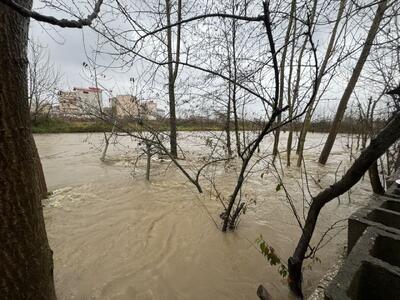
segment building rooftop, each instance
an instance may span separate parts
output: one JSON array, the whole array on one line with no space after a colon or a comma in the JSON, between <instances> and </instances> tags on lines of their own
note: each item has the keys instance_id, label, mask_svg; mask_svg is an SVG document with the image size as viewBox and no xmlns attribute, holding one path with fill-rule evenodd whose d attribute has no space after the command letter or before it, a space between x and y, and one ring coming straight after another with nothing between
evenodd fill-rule
<instances>
[{"instance_id":1,"label":"building rooftop","mask_svg":"<svg viewBox=\"0 0 400 300\"><path fill-rule=\"evenodd\" d=\"M73 90L75 91L90 92L102 92L103 90L99 88L93 87L84 88L74 87Z\"/></svg>"}]
</instances>

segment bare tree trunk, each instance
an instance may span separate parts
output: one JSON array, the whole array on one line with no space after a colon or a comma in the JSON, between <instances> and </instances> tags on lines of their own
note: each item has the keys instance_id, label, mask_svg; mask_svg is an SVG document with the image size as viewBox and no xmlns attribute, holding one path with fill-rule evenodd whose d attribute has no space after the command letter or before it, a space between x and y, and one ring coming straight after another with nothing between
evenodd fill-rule
<instances>
[{"instance_id":1,"label":"bare tree trunk","mask_svg":"<svg viewBox=\"0 0 400 300\"><path fill-rule=\"evenodd\" d=\"M289 67L287 95L289 110L288 116L290 120L293 116L294 108L294 97L292 97L292 86L293 66L295 54L295 50L297 39L296 40L297 28L296 11L294 6L294 12L293 10L291 17L294 23L292 33L292 45L291 50ZM289 167L291 164L291 156L293 136L293 123L288 123L289 129L287 144L287 166ZM296 1L292 1L292 6L294 2L294 5L296 4Z\"/></svg>"},{"instance_id":2,"label":"bare tree trunk","mask_svg":"<svg viewBox=\"0 0 400 300\"><path fill-rule=\"evenodd\" d=\"M310 127L311 123L312 116L315 108L315 102L317 98L318 91L324 75L327 65L332 53L336 39L337 31L345 9L347 0L341 0L334 27L331 34L327 49L325 53L324 59L321 65L316 83L314 96L310 100L309 106L307 110L302 128L300 134L297 150L298 157L297 166L300 167L302 163L303 157L304 146L307 134Z\"/></svg>"},{"instance_id":3,"label":"bare tree trunk","mask_svg":"<svg viewBox=\"0 0 400 300\"><path fill-rule=\"evenodd\" d=\"M396 172L399 168L400 170L400 146L398 147L397 156L394 164L393 171L394 172Z\"/></svg>"},{"instance_id":4,"label":"bare tree trunk","mask_svg":"<svg viewBox=\"0 0 400 300\"><path fill-rule=\"evenodd\" d=\"M286 30L284 45L280 66L280 87L279 96L278 109L282 109L283 104L284 92L285 70L287 52L289 45L290 35L292 27L296 5L296 1L292 0L290 13L288 26ZM274 139L273 152L274 159L278 153L279 149L280 125L275 131ZM278 126L281 123L281 114L277 118L277 122Z\"/></svg>"},{"instance_id":5,"label":"bare tree trunk","mask_svg":"<svg viewBox=\"0 0 400 300\"><path fill-rule=\"evenodd\" d=\"M105 145L103 149L103 151L100 159L103 163L105 161L106 155L108 149L109 143L109 139L106 135L106 133L104 133L105 137Z\"/></svg>"},{"instance_id":6,"label":"bare tree trunk","mask_svg":"<svg viewBox=\"0 0 400 300\"><path fill-rule=\"evenodd\" d=\"M289 124L288 136L287 143L287 166L289 167L291 164L291 154L293 138L293 133L292 124ZM292 118L293 114L293 112L289 107L289 118Z\"/></svg>"},{"instance_id":7,"label":"bare tree trunk","mask_svg":"<svg viewBox=\"0 0 400 300\"><path fill-rule=\"evenodd\" d=\"M234 119L234 127L235 131L236 147L237 153L240 158L241 155L241 150L240 133L238 117L237 110L237 104L236 97L237 91L236 84L233 84L232 100L232 104Z\"/></svg>"},{"instance_id":8,"label":"bare tree trunk","mask_svg":"<svg viewBox=\"0 0 400 300\"><path fill-rule=\"evenodd\" d=\"M295 88L294 86L292 105L293 107L298 101L299 93L301 76L302 64L304 52L305 52L308 40L308 37L305 37L299 55L298 61L298 65L296 75ZM313 26L318 0L314 0L313 3L312 12L310 18L310 22L309 26ZM316 95L316 90L313 94L313 97L317 96ZM308 28L309 31L312 32L312 27ZM298 146L296 152L298 155Z\"/></svg>"},{"instance_id":9,"label":"bare tree trunk","mask_svg":"<svg viewBox=\"0 0 400 300\"><path fill-rule=\"evenodd\" d=\"M302 61L305 49L306 49L307 43L307 37L305 37L304 41L301 48L299 55L298 64L296 74L296 80L294 86L293 92L293 96L292 105L294 105L298 100L300 84L301 77ZM298 146L296 152L298 155Z\"/></svg>"},{"instance_id":10,"label":"bare tree trunk","mask_svg":"<svg viewBox=\"0 0 400 300\"><path fill-rule=\"evenodd\" d=\"M387 126L372 140L370 144L353 163L341 180L335 183L321 192L312 200L303 229L301 237L298 242L297 246L292 257L288 260L289 272L289 281L292 291L302 297L301 281L302 283L302 265L306 256L306 252L310 244L311 239L314 232L319 214L324 205L332 200L348 191L352 187L361 179L364 174L379 157L384 154L387 149L400 138L400 112L397 112Z\"/></svg>"},{"instance_id":11,"label":"bare tree trunk","mask_svg":"<svg viewBox=\"0 0 400 300\"><path fill-rule=\"evenodd\" d=\"M235 135L236 141L236 145L237 153L240 158L241 154L241 150L240 133L238 116L237 109L237 69L236 46L236 21L234 18L232 21L232 53L233 71L231 69L231 74L233 73L233 75L232 104L234 119ZM233 1L232 6L232 13L235 14L235 1ZM231 68L231 66L228 67Z\"/></svg>"},{"instance_id":12,"label":"bare tree trunk","mask_svg":"<svg viewBox=\"0 0 400 300\"><path fill-rule=\"evenodd\" d=\"M35 180L37 180L36 186L41 199L43 199L47 198L48 194L48 192L44 174L43 170L38 151L37 150L33 137L33 135L30 136L31 140L32 150L35 167L36 177L35 175Z\"/></svg>"},{"instance_id":13,"label":"bare tree trunk","mask_svg":"<svg viewBox=\"0 0 400 300\"><path fill-rule=\"evenodd\" d=\"M368 170L369 175L370 179L371 186L375 194L383 195L385 192L385 190L383 186L382 185L379 174L378 169L377 161L375 161Z\"/></svg>"},{"instance_id":14,"label":"bare tree trunk","mask_svg":"<svg viewBox=\"0 0 400 300\"><path fill-rule=\"evenodd\" d=\"M100 159L103 163L105 160L107 151L109 146L109 142L112 137L114 134L116 125L116 121L114 121L112 129L110 135L108 136L106 132L103 132L104 135L105 145ZM100 109L101 111L101 106Z\"/></svg>"},{"instance_id":15,"label":"bare tree trunk","mask_svg":"<svg viewBox=\"0 0 400 300\"><path fill-rule=\"evenodd\" d=\"M53 269L52 252L49 246L45 229L41 200L44 193L45 183L39 160L31 131L27 92L27 55L26 51L28 38L29 20L20 16L5 5L0 4L0 70L0 126L0 193L1 197L0 206L0 290L2 299L56 299L53 278ZM31 0L21 0L17 3L29 9L33 6Z\"/></svg>"},{"instance_id":16,"label":"bare tree trunk","mask_svg":"<svg viewBox=\"0 0 400 300\"><path fill-rule=\"evenodd\" d=\"M168 62L168 82L169 104L169 111L170 133L170 151L173 157L178 157L177 144L177 133L176 110L175 86L179 64L180 52L181 27L180 24L177 28L176 48L176 52L175 67L173 61L172 27L168 27L167 32L167 40ZM165 0L166 4L166 8L167 26L171 25L171 0ZM181 0L178 0L178 7L177 11L178 15L178 22L181 21Z\"/></svg>"},{"instance_id":17,"label":"bare tree trunk","mask_svg":"<svg viewBox=\"0 0 400 300\"><path fill-rule=\"evenodd\" d=\"M378 31L383 16L387 8L388 0L383 0L379 2L377 10L370 28L363 48L354 70L340 101L335 117L331 126L329 134L319 159L319 163L324 164L327 162L330 153L336 138L338 130L347 106L348 101L353 91L366 61L370 52L373 42Z\"/></svg>"},{"instance_id":18,"label":"bare tree trunk","mask_svg":"<svg viewBox=\"0 0 400 300\"><path fill-rule=\"evenodd\" d=\"M228 159L232 157L231 134L230 125L231 121L231 108L230 89L230 84L229 82L228 91L228 97L226 121L226 128L225 126L226 134L226 143Z\"/></svg>"},{"instance_id":19,"label":"bare tree trunk","mask_svg":"<svg viewBox=\"0 0 400 300\"><path fill-rule=\"evenodd\" d=\"M150 177L151 161L151 144L147 142L146 143L146 154L147 158L146 171L146 180L149 181L150 181Z\"/></svg>"}]
</instances>

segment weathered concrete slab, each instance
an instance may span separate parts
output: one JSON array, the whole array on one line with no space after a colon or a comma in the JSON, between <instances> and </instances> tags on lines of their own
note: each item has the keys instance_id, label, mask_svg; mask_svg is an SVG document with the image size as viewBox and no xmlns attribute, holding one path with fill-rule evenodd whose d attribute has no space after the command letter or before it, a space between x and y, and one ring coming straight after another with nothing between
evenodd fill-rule
<instances>
[{"instance_id":1,"label":"weathered concrete slab","mask_svg":"<svg viewBox=\"0 0 400 300\"><path fill-rule=\"evenodd\" d=\"M379 206L381 208L391 210L400 213L400 199L396 199L388 197L381 197L381 202Z\"/></svg>"},{"instance_id":2,"label":"weathered concrete slab","mask_svg":"<svg viewBox=\"0 0 400 300\"><path fill-rule=\"evenodd\" d=\"M331 282L325 292L325 299L333 300L352 299L358 300L381 299L400 299L400 185L396 184L393 179L393 182L387 191L384 196L373 195L368 207L360 209L351 216L348 221L348 256L337 275ZM396 174L394 179L398 178L400 174Z\"/></svg>"},{"instance_id":3,"label":"weathered concrete slab","mask_svg":"<svg viewBox=\"0 0 400 300\"><path fill-rule=\"evenodd\" d=\"M400 236L372 226L366 230L362 236L357 242L340 270L329 286L325 291L325 299L329 300L348 299L366 300L373 299L400 299Z\"/></svg>"},{"instance_id":4,"label":"weathered concrete slab","mask_svg":"<svg viewBox=\"0 0 400 300\"><path fill-rule=\"evenodd\" d=\"M374 206L360 209L350 216L348 223L348 253L350 253L357 241L360 237L366 228L370 226L378 228L396 234L400 234L400 211L397 211L397 208L400 208L400 202L390 198L382 197L381 200L380 206ZM396 208L396 210L392 210L391 208Z\"/></svg>"},{"instance_id":5,"label":"weathered concrete slab","mask_svg":"<svg viewBox=\"0 0 400 300\"><path fill-rule=\"evenodd\" d=\"M400 199L400 187L396 183L392 183L394 184L391 184L387 191L385 192L385 196L393 198Z\"/></svg>"}]
</instances>

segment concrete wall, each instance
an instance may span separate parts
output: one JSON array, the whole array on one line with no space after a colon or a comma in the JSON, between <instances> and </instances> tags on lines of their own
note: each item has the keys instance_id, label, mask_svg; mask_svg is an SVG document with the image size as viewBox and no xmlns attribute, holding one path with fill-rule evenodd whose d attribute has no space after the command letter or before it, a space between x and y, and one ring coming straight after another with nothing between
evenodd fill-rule
<instances>
[{"instance_id":1,"label":"concrete wall","mask_svg":"<svg viewBox=\"0 0 400 300\"><path fill-rule=\"evenodd\" d=\"M333 300L346 299L359 299L365 300L372 299L377 300L381 299L394 300L400 299L400 187L393 183L384 196L375 198L369 207L363 208L354 213L349 219L348 223L348 249L349 255L337 275L331 282L325 292L325 299Z\"/></svg>"}]
</instances>

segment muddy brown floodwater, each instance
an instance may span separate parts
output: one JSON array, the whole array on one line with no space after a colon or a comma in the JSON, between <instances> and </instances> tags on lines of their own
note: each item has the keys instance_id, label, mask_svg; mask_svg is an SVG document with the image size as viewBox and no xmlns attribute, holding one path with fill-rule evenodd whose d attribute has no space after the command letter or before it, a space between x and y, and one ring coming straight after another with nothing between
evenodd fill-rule
<instances>
[{"instance_id":1,"label":"muddy brown floodwater","mask_svg":"<svg viewBox=\"0 0 400 300\"><path fill-rule=\"evenodd\" d=\"M276 251L284 261L290 256L299 237L300 231L286 198L283 190L276 191L277 180L267 164L261 163L255 166L243 192L243 196L254 201L242 218L237 231L225 234L218 230L213 220L220 224L221 205L208 191L201 196L169 162L154 162L150 184L145 181L143 164L139 164L132 177L132 166L127 157L133 157L137 151L137 144L128 138L121 138L120 143L110 146L108 163L101 163L98 146L101 142L101 134L47 134L35 136L49 189L55 193L44 204L44 211L49 241L54 252L55 280L58 299L257 299L256 290L259 284L263 284L276 299L292 299L285 280L280 277L276 266L270 266L258 251L254 243L260 234ZM319 166L316 160L325 138L324 134L309 134L305 156L311 193L315 193L335 181L335 170L340 177L349 162L348 138L344 136L338 138L327 166ZM334 201L324 208L318 224L317 237L335 221L346 218L355 210L366 202L371 194L368 181L364 179L352 190L351 195L343 195L340 201ZM346 230L341 230L327 246L323 247L317 255L321 262L307 263L313 270L305 270L304 287L307 296L311 293L324 273L335 260L345 244ZM280 173L302 219L303 217L302 203L301 174L297 167L287 167L282 155L282 169ZM188 152L188 156L203 155L209 150L203 141L207 133L180 133L180 145ZM214 167L216 186L225 198L231 193L236 172L235 167L225 168L220 164ZM271 150L271 139L267 139L262 146L262 152ZM205 190L210 189L210 184L205 177L201 182ZM182 164L193 165L189 158ZM285 133L282 138L282 150L286 139Z\"/></svg>"}]
</instances>

